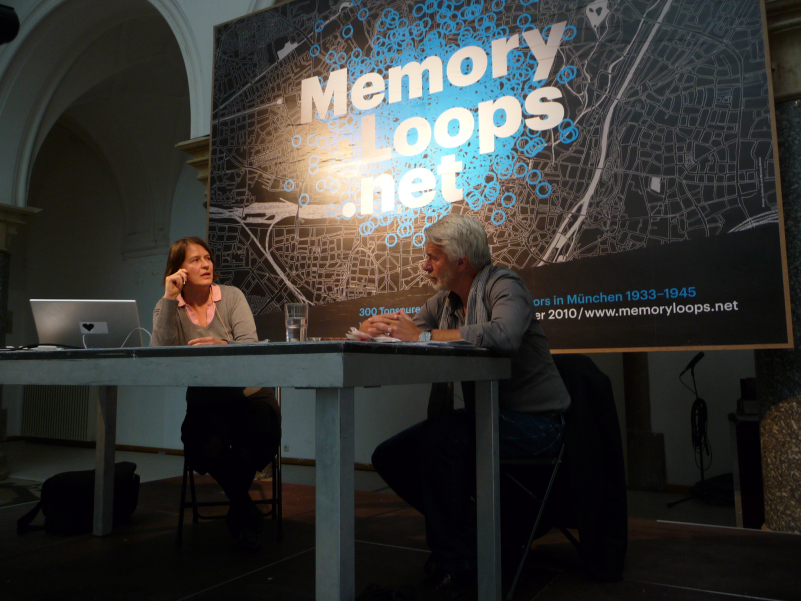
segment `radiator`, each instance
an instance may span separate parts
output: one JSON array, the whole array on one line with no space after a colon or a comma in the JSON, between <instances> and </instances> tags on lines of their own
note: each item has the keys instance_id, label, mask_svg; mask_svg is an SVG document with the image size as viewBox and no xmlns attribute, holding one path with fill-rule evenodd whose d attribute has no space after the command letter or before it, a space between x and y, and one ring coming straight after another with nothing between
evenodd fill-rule
<instances>
[{"instance_id":1,"label":"radiator","mask_svg":"<svg viewBox=\"0 0 801 601\"><path fill-rule=\"evenodd\" d=\"M22 436L49 439L87 442L96 440L98 386L29 385L25 385L23 392L22 417Z\"/></svg>"}]
</instances>

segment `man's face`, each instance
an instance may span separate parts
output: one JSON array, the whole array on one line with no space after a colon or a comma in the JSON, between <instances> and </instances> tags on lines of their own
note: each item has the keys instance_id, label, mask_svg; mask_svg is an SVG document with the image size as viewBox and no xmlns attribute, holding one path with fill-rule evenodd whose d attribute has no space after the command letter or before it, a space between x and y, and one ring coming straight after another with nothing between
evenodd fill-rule
<instances>
[{"instance_id":1,"label":"man's face","mask_svg":"<svg viewBox=\"0 0 801 601\"><path fill-rule=\"evenodd\" d=\"M430 283L435 290L443 290L450 291L455 280L457 272L456 268L458 261L450 261L441 247L431 243L427 243L425 248L426 256L422 269L427 272Z\"/></svg>"}]
</instances>

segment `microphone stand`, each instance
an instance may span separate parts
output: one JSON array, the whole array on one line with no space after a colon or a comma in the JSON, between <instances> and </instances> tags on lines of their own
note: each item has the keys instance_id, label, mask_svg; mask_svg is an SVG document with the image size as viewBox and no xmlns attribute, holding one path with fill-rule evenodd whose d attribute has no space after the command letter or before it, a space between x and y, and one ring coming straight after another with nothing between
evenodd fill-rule
<instances>
[{"instance_id":1,"label":"microphone stand","mask_svg":"<svg viewBox=\"0 0 801 601\"><path fill-rule=\"evenodd\" d=\"M700 481L691 488L691 493L688 497L666 504L669 508L694 498L698 498L704 501L708 500L705 483L704 450L709 457L711 452L706 430L707 422L707 404L698 394L694 371L697 364L704 355L700 352L687 366L691 373L695 398L691 410L691 432L693 448L699 459ZM679 376L680 382L687 368Z\"/></svg>"}]
</instances>

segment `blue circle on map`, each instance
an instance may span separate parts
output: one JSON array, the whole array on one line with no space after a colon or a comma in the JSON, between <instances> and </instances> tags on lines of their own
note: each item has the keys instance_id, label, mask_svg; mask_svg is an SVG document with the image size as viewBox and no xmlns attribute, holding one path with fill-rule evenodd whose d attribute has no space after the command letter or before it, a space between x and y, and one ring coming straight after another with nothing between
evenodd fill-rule
<instances>
[{"instance_id":1,"label":"blue circle on map","mask_svg":"<svg viewBox=\"0 0 801 601\"><path fill-rule=\"evenodd\" d=\"M284 184L284 189L285 191L290 192L294 189L295 185L293 180L287 180Z\"/></svg>"},{"instance_id":2,"label":"blue circle on map","mask_svg":"<svg viewBox=\"0 0 801 601\"><path fill-rule=\"evenodd\" d=\"M326 54L325 58L326 62L331 63L332 63L336 62L337 56L335 51L331 50Z\"/></svg>"},{"instance_id":3,"label":"blue circle on map","mask_svg":"<svg viewBox=\"0 0 801 601\"><path fill-rule=\"evenodd\" d=\"M307 145L310 146L315 146L317 143L317 135L315 134L310 134L307 138Z\"/></svg>"},{"instance_id":4,"label":"blue circle on map","mask_svg":"<svg viewBox=\"0 0 801 601\"><path fill-rule=\"evenodd\" d=\"M535 185L539 183L542 179L542 175L541 171L536 169L531 169L528 173L526 177L526 181L531 185Z\"/></svg>"},{"instance_id":5,"label":"blue circle on map","mask_svg":"<svg viewBox=\"0 0 801 601\"><path fill-rule=\"evenodd\" d=\"M333 203L331 203L326 206L326 212L328 215L333 217L336 216L337 208L339 207Z\"/></svg>"},{"instance_id":6,"label":"blue circle on map","mask_svg":"<svg viewBox=\"0 0 801 601\"><path fill-rule=\"evenodd\" d=\"M308 171L310 175L315 175L318 171L319 167L318 164L313 164L309 166Z\"/></svg>"},{"instance_id":7,"label":"blue circle on map","mask_svg":"<svg viewBox=\"0 0 801 601\"><path fill-rule=\"evenodd\" d=\"M486 198L485 198L484 202L488 204L492 202L497 199L500 193L500 185L498 182L494 182L486 187L485 194Z\"/></svg>"},{"instance_id":8,"label":"blue circle on map","mask_svg":"<svg viewBox=\"0 0 801 601\"><path fill-rule=\"evenodd\" d=\"M502 11L505 6L505 0L494 0L492 4L492 10L495 11Z\"/></svg>"},{"instance_id":9,"label":"blue circle on map","mask_svg":"<svg viewBox=\"0 0 801 601\"><path fill-rule=\"evenodd\" d=\"M325 22L322 20L320 20L315 23L314 28L317 33L321 32L325 26Z\"/></svg>"},{"instance_id":10,"label":"blue circle on map","mask_svg":"<svg viewBox=\"0 0 801 601\"><path fill-rule=\"evenodd\" d=\"M562 84L566 84L576 77L577 71L576 67L572 65L568 65L561 70L557 75L557 81Z\"/></svg>"},{"instance_id":11,"label":"blue circle on map","mask_svg":"<svg viewBox=\"0 0 801 601\"><path fill-rule=\"evenodd\" d=\"M547 41L549 39L549 35L552 28L552 27L553 26L549 25L542 30L541 34L543 39Z\"/></svg>"},{"instance_id":12,"label":"blue circle on map","mask_svg":"<svg viewBox=\"0 0 801 601\"><path fill-rule=\"evenodd\" d=\"M349 38L351 37L353 33L353 29L352 25L346 25L342 30L342 34L344 38Z\"/></svg>"},{"instance_id":13,"label":"blue circle on map","mask_svg":"<svg viewBox=\"0 0 801 601\"><path fill-rule=\"evenodd\" d=\"M360 9L357 15L357 18L361 21L362 21L366 20L369 15L369 12L367 8L364 8Z\"/></svg>"},{"instance_id":14,"label":"blue circle on map","mask_svg":"<svg viewBox=\"0 0 801 601\"><path fill-rule=\"evenodd\" d=\"M414 229L413 224L407 223L401 225L398 229L398 233L401 237L405 238L410 236L414 233Z\"/></svg>"},{"instance_id":15,"label":"blue circle on map","mask_svg":"<svg viewBox=\"0 0 801 601\"><path fill-rule=\"evenodd\" d=\"M528 157L532 158L542 150L545 148L546 144L545 140L540 137L534 137L525 149L524 152Z\"/></svg>"},{"instance_id":16,"label":"blue circle on map","mask_svg":"<svg viewBox=\"0 0 801 601\"><path fill-rule=\"evenodd\" d=\"M344 52L340 52L336 57L336 63L340 65L345 63L347 59L347 54Z\"/></svg>"},{"instance_id":17,"label":"blue circle on map","mask_svg":"<svg viewBox=\"0 0 801 601\"><path fill-rule=\"evenodd\" d=\"M524 14L517 18L517 25L522 28L526 27L526 26L531 24L531 16L528 14Z\"/></svg>"},{"instance_id":18,"label":"blue circle on map","mask_svg":"<svg viewBox=\"0 0 801 601\"><path fill-rule=\"evenodd\" d=\"M514 167L514 173L515 177L523 177L527 174L528 170L528 166L522 162L517 162Z\"/></svg>"},{"instance_id":19,"label":"blue circle on map","mask_svg":"<svg viewBox=\"0 0 801 601\"><path fill-rule=\"evenodd\" d=\"M491 220L494 225L500 225L504 223L506 219L506 215L503 211L499 209L492 213Z\"/></svg>"},{"instance_id":20,"label":"blue circle on map","mask_svg":"<svg viewBox=\"0 0 801 601\"><path fill-rule=\"evenodd\" d=\"M417 232L413 237L412 241L414 246L418 247L422 247L424 245L425 241L425 236L422 232Z\"/></svg>"},{"instance_id":21,"label":"blue circle on map","mask_svg":"<svg viewBox=\"0 0 801 601\"><path fill-rule=\"evenodd\" d=\"M520 50L516 49L509 53L511 59L510 61L512 66L516 68L520 67L525 63L526 59L525 55L520 51Z\"/></svg>"},{"instance_id":22,"label":"blue circle on map","mask_svg":"<svg viewBox=\"0 0 801 601\"><path fill-rule=\"evenodd\" d=\"M574 125L572 120L568 119L564 119L558 127L560 132L560 138L563 143L569 144L574 142L578 139L580 132L578 128Z\"/></svg>"},{"instance_id":23,"label":"blue circle on map","mask_svg":"<svg viewBox=\"0 0 801 601\"><path fill-rule=\"evenodd\" d=\"M376 215L376 219L379 225L386 227L392 223L394 216L393 212L383 212Z\"/></svg>"},{"instance_id":24,"label":"blue circle on map","mask_svg":"<svg viewBox=\"0 0 801 601\"><path fill-rule=\"evenodd\" d=\"M297 148L301 145L302 141L302 139L300 135L294 135L291 142L293 146L293 147Z\"/></svg>"},{"instance_id":25,"label":"blue circle on map","mask_svg":"<svg viewBox=\"0 0 801 601\"><path fill-rule=\"evenodd\" d=\"M483 204L483 200L479 192L475 190L470 190L467 194L465 198L466 201L472 210L478 210Z\"/></svg>"},{"instance_id":26,"label":"blue circle on map","mask_svg":"<svg viewBox=\"0 0 801 601\"><path fill-rule=\"evenodd\" d=\"M372 225L370 221L366 221L359 226L359 235L366 236L370 234L375 230L375 226Z\"/></svg>"},{"instance_id":27,"label":"blue circle on map","mask_svg":"<svg viewBox=\"0 0 801 601\"><path fill-rule=\"evenodd\" d=\"M383 18L381 18L376 22L376 26L378 31L384 31L387 29L388 25L387 20Z\"/></svg>"},{"instance_id":28,"label":"blue circle on map","mask_svg":"<svg viewBox=\"0 0 801 601\"><path fill-rule=\"evenodd\" d=\"M309 202L309 195L305 193L301 194L298 201L300 206L306 206Z\"/></svg>"},{"instance_id":29,"label":"blue circle on map","mask_svg":"<svg viewBox=\"0 0 801 601\"><path fill-rule=\"evenodd\" d=\"M513 172L513 164L506 162L504 162L498 165L495 165L495 171L499 178L504 180L510 178Z\"/></svg>"},{"instance_id":30,"label":"blue circle on map","mask_svg":"<svg viewBox=\"0 0 801 601\"><path fill-rule=\"evenodd\" d=\"M318 192L322 192L325 191L326 187L325 182L324 180L318 180L316 183L315 187Z\"/></svg>"},{"instance_id":31,"label":"blue circle on map","mask_svg":"<svg viewBox=\"0 0 801 601\"><path fill-rule=\"evenodd\" d=\"M562 36L564 40L571 40L577 35L577 30L575 26L570 25L565 28Z\"/></svg>"},{"instance_id":32,"label":"blue circle on map","mask_svg":"<svg viewBox=\"0 0 801 601\"><path fill-rule=\"evenodd\" d=\"M399 238L398 237L395 233L388 233L385 239L385 242L387 246L391 248L395 246L398 242Z\"/></svg>"},{"instance_id":33,"label":"blue circle on map","mask_svg":"<svg viewBox=\"0 0 801 601\"><path fill-rule=\"evenodd\" d=\"M537 195L542 198L546 198L551 194L552 188L550 184L546 182L542 182L537 185L536 190Z\"/></svg>"},{"instance_id":34,"label":"blue circle on map","mask_svg":"<svg viewBox=\"0 0 801 601\"><path fill-rule=\"evenodd\" d=\"M316 44L311 47L309 52L312 57L317 57L320 51L321 50L319 45Z\"/></svg>"},{"instance_id":35,"label":"blue circle on map","mask_svg":"<svg viewBox=\"0 0 801 601\"><path fill-rule=\"evenodd\" d=\"M515 194L511 192L506 192L501 198L501 203L504 207L508 208L513 207L516 201L516 197Z\"/></svg>"},{"instance_id":36,"label":"blue circle on map","mask_svg":"<svg viewBox=\"0 0 801 601\"><path fill-rule=\"evenodd\" d=\"M340 190L341 186L341 182L339 179L329 178L325 181L328 181L328 179L331 179L330 183L328 183L328 188L332 193L336 193Z\"/></svg>"},{"instance_id":37,"label":"blue circle on map","mask_svg":"<svg viewBox=\"0 0 801 601\"><path fill-rule=\"evenodd\" d=\"M540 0L520 0L520 4L526 6L538 1Z\"/></svg>"}]
</instances>

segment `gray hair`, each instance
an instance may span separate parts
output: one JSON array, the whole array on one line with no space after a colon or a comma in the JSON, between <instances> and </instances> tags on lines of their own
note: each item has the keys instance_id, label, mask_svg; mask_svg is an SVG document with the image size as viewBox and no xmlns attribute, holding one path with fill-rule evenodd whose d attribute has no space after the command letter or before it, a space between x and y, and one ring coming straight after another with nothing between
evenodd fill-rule
<instances>
[{"instance_id":1,"label":"gray hair","mask_svg":"<svg viewBox=\"0 0 801 601\"><path fill-rule=\"evenodd\" d=\"M447 256L449 260L453 261L466 255L470 266L476 269L481 269L491 262L491 255L488 243L487 235L483 227L477 220L463 215L449 214L424 230L425 241L441 247Z\"/></svg>"}]
</instances>

